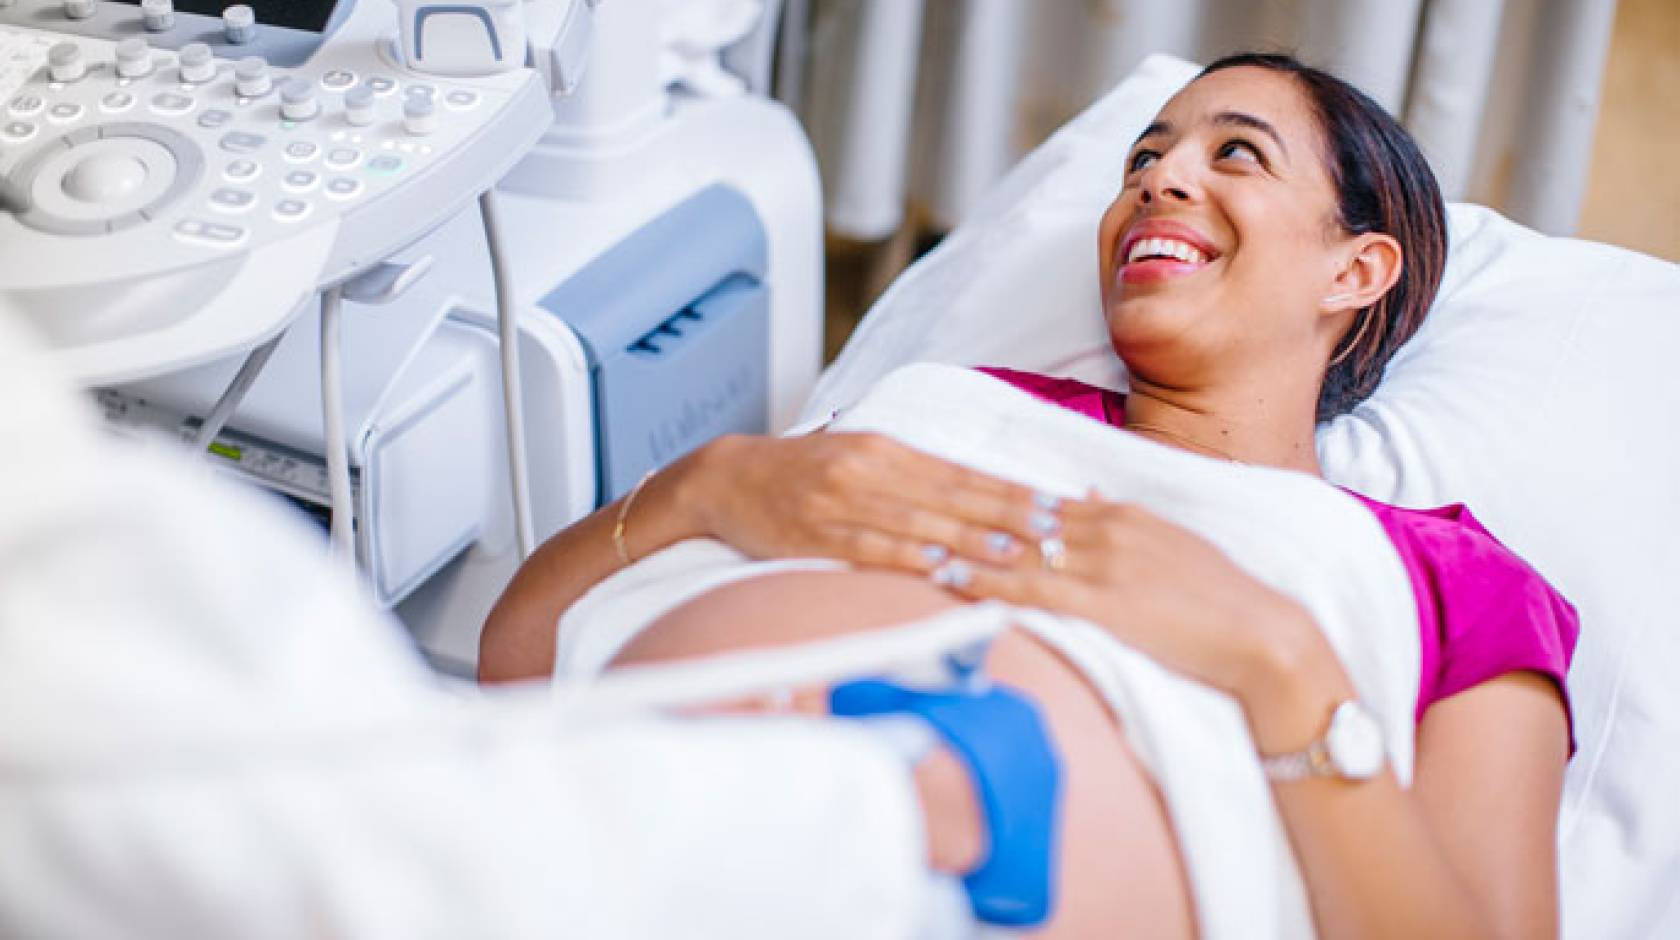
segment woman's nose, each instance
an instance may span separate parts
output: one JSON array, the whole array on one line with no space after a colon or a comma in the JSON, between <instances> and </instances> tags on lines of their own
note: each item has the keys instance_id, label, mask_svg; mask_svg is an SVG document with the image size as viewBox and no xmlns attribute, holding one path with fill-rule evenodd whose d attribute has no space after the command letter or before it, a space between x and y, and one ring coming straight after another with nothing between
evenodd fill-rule
<instances>
[{"instance_id":1,"label":"woman's nose","mask_svg":"<svg viewBox=\"0 0 1680 940\"><path fill-rule=\"evenodd\" d=\"M1170 153L1159 158L1146 169L1140 181L1140 202L1150 204L1158 199L1174 201L1190 201L1193 188L1186 176L1180 161L1173 160Z\"/></svg>"},{"instance_id":2,"label":"woman's nose","mask_svg":"<svg viewBox=\"0 0 1680 940\"><path fill-rule=\"evenodd\" d=\"M1146 186L1142 190L1140 198L1143 203L1148 204L1159 198L1181 201L1188 201L1190 197L1185 189L1175 186L1165 186L1158 189Z\"/></svg>"}]
</instances>

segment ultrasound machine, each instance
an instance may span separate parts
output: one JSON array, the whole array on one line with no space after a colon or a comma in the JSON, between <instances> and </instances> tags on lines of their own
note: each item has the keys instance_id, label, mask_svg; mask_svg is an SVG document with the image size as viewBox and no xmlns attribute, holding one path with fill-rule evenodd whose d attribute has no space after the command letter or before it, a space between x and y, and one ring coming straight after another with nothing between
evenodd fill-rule
<instances>
[{"instance_id":1,"label":"ultrasound machine","mask_svg":"<svg viewBox=\"0 0 1680 940\"><path fill-rule=\"evenodd\" d=\"M226 6L216 0L0 0L0 304L28 319L119 432L181 438L215 465L313 514L379 605L394 610L441 669L471 671L481 620L522 557L542 538L627 491L642 475L722 433L783 428L814 380L820 358L820 195L810 147L792 114L760 93L717 97L687 92L662 70L658 0L275 0ZM777 4L770 3L759 30L773 30Z\"/></svg>"}]
</instances>

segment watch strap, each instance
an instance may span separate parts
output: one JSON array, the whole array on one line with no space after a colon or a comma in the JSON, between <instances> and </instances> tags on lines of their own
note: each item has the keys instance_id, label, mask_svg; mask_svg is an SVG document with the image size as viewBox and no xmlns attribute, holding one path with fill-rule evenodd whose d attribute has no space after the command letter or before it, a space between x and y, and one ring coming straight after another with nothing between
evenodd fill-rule
<instances>
[{"instance_id":1,"label":"watch strap","mask_svg":"<svg viewBox=\"0 0 1680 940\"><path fill-rule=\"evenodd\" d=\"M1274 756L1260 756L1261 764L1267 779L1276 782L1290 782L1316 777L1335 776L1336 772L1325 741L1322 736L1303 750Z\"/></svg>"}]
</instances>

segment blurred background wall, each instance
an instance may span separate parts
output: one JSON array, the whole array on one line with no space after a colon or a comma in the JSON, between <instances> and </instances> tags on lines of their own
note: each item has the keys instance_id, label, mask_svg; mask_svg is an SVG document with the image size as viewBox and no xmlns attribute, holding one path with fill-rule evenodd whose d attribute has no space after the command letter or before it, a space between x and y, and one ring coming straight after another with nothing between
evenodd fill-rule
<instances>
[{"instance_id":1,"label":"blurred background wall","mask_svg":"<svg viewBox=\"0 0 1680 940\"><path fill-rule=\"evenodd\" d=\"M786 0L777 91L805 120L822 164L830 242L830 353L836 350L868 303L913 256L955 224L1012 162L1155 51L1203 61L1240 49L1288 50L1353 82L1402 119L1430 158L1448 198L1484 203L1550 234L1578 234L1680 261L1680 176L1671 162L1680 151L1680 0L1340 0Z\"/></svg>"}]
</instances>

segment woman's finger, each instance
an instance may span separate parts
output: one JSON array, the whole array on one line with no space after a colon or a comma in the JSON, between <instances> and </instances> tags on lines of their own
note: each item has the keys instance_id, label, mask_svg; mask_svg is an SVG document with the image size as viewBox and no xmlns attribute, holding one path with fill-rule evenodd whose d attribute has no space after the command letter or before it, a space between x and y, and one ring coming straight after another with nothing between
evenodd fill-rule
<instances>
[{"instance_id":1,"label":"woman's finger","mask_svg":"<svg viewBox=\"0 0 1680 940\"><path fill-rule=\"evenodd\" d=\"M1014 563L1025 557L1026 550L1021 539L1012 533L983 526L933 509L894 502L882 501L871 508L867 523L883 531L920 544L942 546L951 553L976 560L1006 565Z\"/></svg>"},{"instance_id":2,"label":"woman's finger","mask_svg":"<svg viewBox=\"0 0 1680 940\"><path fill-rule=\"evenodd\" d=\"M1105 563L1127 555L1134 555L1162 533L1163 520L1134 503L1105 502L1093 503L1082 499L1067 502L1062 511L1063 528L1060 536L1069 558L1077 556L1084 561ZM1090 563L1080 569L1087 571L1094 570Z\"/></svg>"},{"instance_id":3,"label":"woman's finger","mask_svg":"<svg viewBox=\"0 0 1680 940\"><path fill-rule=\"evenodd\" d=\"M1041 511L1031 488L919 452L905 448L898 478L893 481L893 495L902 500L964 521L984 529L1006 532L1022 538L1034 536L1033 517Z\"/></svg>"},{"instance_id":4,"label":"woman's finger","mask_svg":"<svg viewBox=\"0 0 1680 940\"><path fill-rule=\"evenodd\" d=\"M862 566L894 569L927 575L954 557L949 547L933 542L917 540L870 528L849 527L834 530L831 535L831 543L825 553Z\"/></svg>"},{"instance_id":5,"label":"woman's finger","mask_svg":"<svg viewBox=\"0 0 1680 940\"><path fill-rule=\"evenodd\" d=\"M935 581L966 598L997 600L1024 607L1032 607L1079 616L1089 616L1093 606L1094 592L1089 584L1076 576L1027 567L1007 568L985 565L970 565L958 560L946 564L945 571L952 566L967 565L953 576L936 569L932 576Z\"/></svg>"},{"instance_id":6,"label":"woman's finger","mask_svg":"<svg viewBox=\"0 0 1680 940\"><path fill-rule=\"evenodd\" d=\"M1022 543L1059 528L1059 523L1030 488L926 454L879 434L850 433L825 436L819 454L812 443L812 456L821 459L806 501L818 506L827 522L849 527L871 528L921 542L943 545L956 554L987 561L1010 562L1025 557Z\"/></svg>"}]
</instances>

